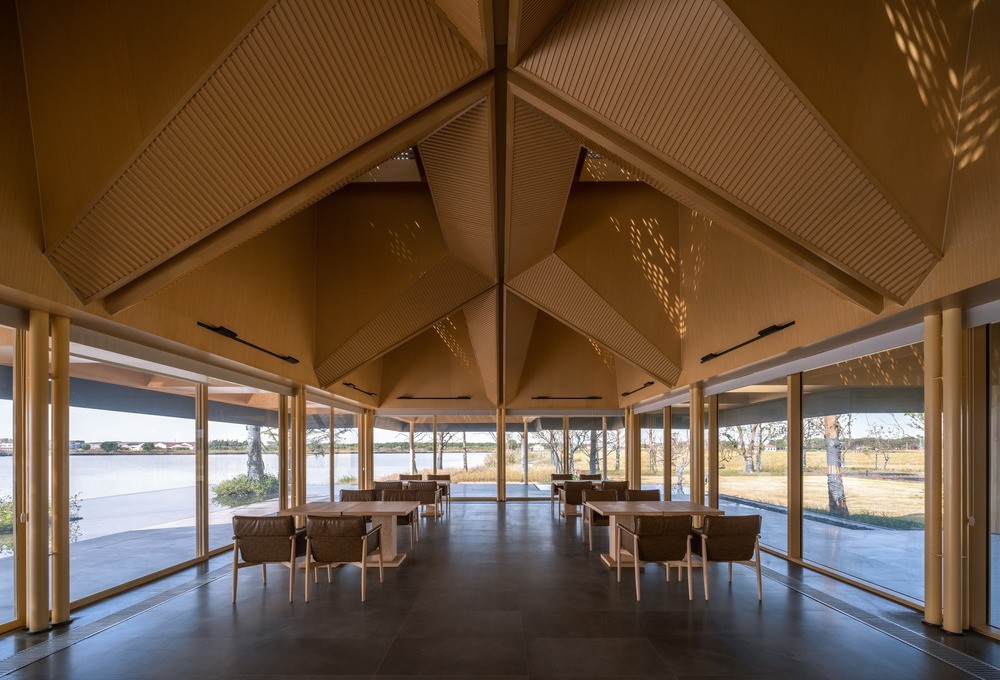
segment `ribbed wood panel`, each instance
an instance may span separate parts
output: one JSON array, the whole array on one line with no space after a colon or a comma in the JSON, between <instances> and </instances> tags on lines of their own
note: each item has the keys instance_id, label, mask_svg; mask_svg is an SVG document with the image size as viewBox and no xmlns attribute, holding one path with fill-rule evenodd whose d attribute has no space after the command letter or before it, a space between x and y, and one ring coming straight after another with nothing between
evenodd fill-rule
<instances>
[{"instance_id":1,"label":"ribbed wood panel","mask_svg":"<svg viewBox=\"0 0 1000 680\"><path fill-rule=\"evenodd\" d=\"M510 403L519 393L522 376L529 349L538 309L519 296L505 291L504 312L505 356L504 371L505 403Z\"/></svg>"},{"instance_id":2,"label":"ribbed wood panel","mask_svg":"<svg viewBox=\"0 0 1000 680\"><path fill-rule=\"evenodd\" d=\"M853 272L874 287L900 302L909 297L936 262L933 252L817 114L730 13L711 0L637 0L630 2L579 1L523 62L521 66L637 138L714 189L731 198Z\"/></svg>"},{"instance_id":3,"label":"ribbed wood panel","mask_svg":"<svg viewBox=\"0 0 1000 680\"><path fill-rule=\"evenodd\" d=\"M413 283L413 285L376 315L328 357L317 363L317 374L320 384L327 385L391 349L403 341L431 325L489 287L493 283L479 272L454 257L447 256Z\"/></svg>"},{"instance_id":4,"label":"ribbed wood panel","mask_svg":"<svg viewBox=\"0 0 1000 680\"><path fill-rule=\"evenodd\" d=\"M482 24L483 12L481 0L431 0L446 17L480 59L486 61L484 51L486 47L483 25Z\"/></svg>"},{"instance_id":5,"label":"ribbed wood panel","mask_svg":"<svg viewBox=\"0 0 1000 680\"><path fill-rule=\"evenodd\" d=\"M86 301L105 293L199 239L417 109L475 72L482 65L423 0L359 0L331 3L285 0L278 2L62 240L48 254L80 297Z\"/></svg>"},{"instance_id":6,"label":"ribbed wood panel","mask_svg":"<svg viewBox=\"0 0 1000 680\"><path fill-rule=\"evenodd\" d=\"M495 404L498 399L498 366L497 307L498 293L496 287L489 291L478 296L462 307L463 309L474 354L479 367L487 397Z\"/></svg>"},{"instance_id":7,"label":"ribbed wood panel","mask_svg":"<svg viewBox=\"0 0 1000 680\"><path fill-rule=\"evenodd\" d=\"M568 4L571 0L520 0L520 19L517 28L517 43L516 48L518 61L532 47L545 32Z\"/></svg>"},{"instance_id":8,"label":"ribbed wood panel","mask_svg":"<svg viewBox=\"0 0 1000 680\"><path fill-rule=\"evenodd\" d=\"M475 267L485 275L495 279L497 275L496 264L495 196L493 189L494 146L491 142L490 108L486 99L420 143L419 150L446 246L451 253Z\"/></svg>"},{"instance_id":9,"label":"ribbed wood panel","mask_svg":"<svg viewBox=\"0 0 1000 680\"><path fill-rule=\"evenodd\" d=\"M680 372L679 366L636 329L556 255L552 255L511 281L510 287L543 309L585 335L592 338L612 351L626 358L668 386L675 384Z\"/></svg>"},{"instance_id":10,"label":"ribbed wood panel","mask_svg":"<svg viewBox=\"0 0 1000 680\"><path fill-rule=\"evenodd\" d=\"M554 249L569 191L573 180L580 151L579 145L560 128L533 108L515 99L513 117L513 132L508 203L508 219L506 245L506 272L508 279L516 276L550 254Z\"/></svg>"}]
</instances>

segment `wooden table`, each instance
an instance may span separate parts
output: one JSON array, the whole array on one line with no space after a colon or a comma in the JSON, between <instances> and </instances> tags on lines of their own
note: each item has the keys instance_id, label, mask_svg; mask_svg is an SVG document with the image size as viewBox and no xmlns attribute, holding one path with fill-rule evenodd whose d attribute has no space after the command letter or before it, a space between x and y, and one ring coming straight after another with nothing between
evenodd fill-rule
<instances>
[{"instance_id":1,"label":"wooden table","mask_svg":"<svg viewBox=\"0 0 1000 680\"><path fill-rule=\"evenodd\" d=\"M297 517L304 517L308 515L335 516L372 516L374 526L380 527L380 549L384 567L398 567L404 561L406 554L397 552L397 531L396 516L403 516L416 510L420 504L416 501L370 501L366 502L343 501L339 502L311 502L279 511L277 515L289 515ZM377 557L368 557L369 564L377 564Z\"/></svg>"},{"instance_id":2,"label":"wooden table","mask_svg":"<svg viewBox=\"0 0 1000 680\"><path fill-rule=\"evenodd\" d=\"M589 501L584 504L595 512L609 517L610 539L609 543L610 553L601 554L602 561L610 568L616 568L617 540L617 525L622 524L631 529L631 518L635 516L678 516L689 515L702 517L708 515L725 515L723 510L686 501ZM627 559L623 558L623 566L633 564L631 553Z\"/></svg>"}]
</instances>

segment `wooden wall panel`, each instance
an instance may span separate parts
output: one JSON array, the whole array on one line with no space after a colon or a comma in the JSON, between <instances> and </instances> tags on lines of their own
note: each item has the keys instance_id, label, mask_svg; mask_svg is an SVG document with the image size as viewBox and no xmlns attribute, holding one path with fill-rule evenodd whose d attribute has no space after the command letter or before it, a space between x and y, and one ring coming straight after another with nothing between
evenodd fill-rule
<instances>
[{"instance_id":1,"label":"wooden wall panel","mask_svg":"<svg viewBox=\"0 0 1000 680\"><path fill-rule=\"evenodd\" d=\"M940 249L942 245L961 87L960 73L964 72L973 2L936 3L895 0L877 3L864 0L781 0L763 3L751 0L727 0L728 6L864 164Z\"/></svg>"},{"instance_id":2,"label":"wooden wall panel","mask_svg":"<svg viewBox=\"0 0 1000 680\"><path fill-rule=\"evenodd\" d=\"M617 385L613 369L590 340L547 314L539 313L536 318L518 394L507 406L511 409L549 410L618 408ZM532 396L550 396L565 397L598 395L600 400L533 400Z\"/></svg>"},{"instance_id":3,"label":"wooden wall panel","mask_svg":"<svg viewBox=\"0 0 1000 680\"><path fill-rule=\"evenodd\" d=\"M483 0L430 0L441 12L480 60L485 63L487 59L486 50L488 46L491 50L493 45L487 46L483 23L484 15Z\"/></svg>"},{"instance_id":4,"label":"wooden wall panel","mask_svg":"<svg viewBox=\"0 0 1000 680\"><path fill-rule=\"evenodd\" d=\"M79 296L86 301L108 293L307 176L417 110L472 76L483 66L447 28L433 9L421 2L366 1L312 4L303 0L286 0L275 4L188 101L83 214L61 241L51 244L47 253ZM87 265L101 255L101 268Z\"/></svg>"},{"instance_id":5,"label":"wooden wall panel","mask_svg":"<svg viewBox=\"0 0 1000 680\"><path fill-rule=\"evenodd\" d=\"M668 390L669 386L656 382L653 378L630 362L620 357L614 357L615 372L619 402L622 408L636 403L650 396ZM653 381L654 384L644 388L642 387L648 381ZM634 393L625 397L621 395L628 392Z\"/></svg>"},{"instance_id":6,"label":"wooden wall panel","mask_svg":"<svg viewBox=\"0 0 1000 680\"><path fill-rule=\"evenodd\" d=\"M265 6L269 0L172 1L167 3L118 1L83 3L61 0L33 0L17 3L22 34L43 204L47 245L57 242L92 201L106 189L109 181L126 166L133 154L158 129Z\"/></svg>"},{"instance_id":7,"label":"wooden wall panel","mask_svg":"<svg viewBox=\"0 0 1000 680\"><path fill-rule=\"evenodd\" d=\"M505 288L504 293L504 401L507 405L519 394L522 377L537 315L538 308Z\"/></svg>"},{"instance_id":8,"label":"wooden wall panel","mask_svg":"<svg viewBox=\"0 0 1000 680\"><path fill-rule=\"evenodd\" d=\"M463 306L463 311L473 352L482 378L485 394L494 406L498 404L499 378L499 361L498 352L500 351L498 333L498 288L494 287Z\"/></svg>"},{"instance_id":9,"label":"wooden wall panel","mask_svg":"<svg viewBox=\"0 0 1000 680\"><path fill-rule=\"evenodd\" d=\"M473 266L490 278L497 278L496 229L495 223L496 203L493 178L495 166L491 98L477 105L420 143L418 148L433 198L445 244L451 253Z\"/></svg>"},{"instance_id":10,"label":"wooden wall panel","mask_svg":"<svg viewBox=\"0 0 1000 680\"><path fill-rule=\"evenodd\" d=\"M318 204L316 255L318 263L317 296L322 305L317 311L317 329L316 350L318 356L327 356L447 254L431 197L425 185L410 183L349 185Z\"/></svg>"},{"instance_id":11,"label":"wooden wall panel","mask_svg":"<svg viewBox=\"0 0 1000 680\"><path fill-rule=\"evenodd\" d=\"M377 408L383 398L382 383L383 357L379 357L365 364L342 378L342 380L327 387L330 392L371 408ZM353 384L357 389L350 388L343 383ZM365 394L359 390L366 392L374 392L374 395Z\"/></svg>"},{"instance_id":12,"label":"wooden wall panel","mask_svg":"<svg viewBox=\"0 0 1000 680\"><path fill-rule=\"evenodd\" d=\"M511 17L512 25L509 35L510 57L513 63L518 62L524 55L544 34L557 20L573 0L511 0Z\"/></svg>"},{"instance_id":13,"label":"wooden wall panel","mask_svg":"<svg viewBox=\"0 0 1000 680\"><path fill-rule=\"evenodd\" d=\"M876 182L727 9L712 0L616 3L579 1L519 66L620 128L696 178L845 267L884 295L901 302L910 296L936 262L936 247L910 224L898 205ZM647 40L649 34L660 36L658 41Z\"/></svg>"},{"instance_id":14,"label":"wooden wall panel","mask_svg":"<svg viewBox=\"0 0 1000 680\"><path fill-rule=\"evenodd\" d=\"M551 253L555 245L568 193L573 180L579 158L580 148L565 132L531 107L515 99L513 106L513 128L512 139L508 141L510 152L508 159L508 198L506 236L506 275L508 280L521 273Z\"/></svg>"},{"instance_id":15,"label":"wooden wall panel","mask_svg":"<svg viewBox=\"0 0 1000 680\"><path fill-rule=\"evenodd\" d=\"M570 193L555 253L579 276L645 337L654 338L656 343L668 356L679 357L684 308L680 293L678 229L678 204L644 183L588 183L576 183Z\"/></svg>"},{"instance_id":16,"label":"wooden wall panel","mask_svg":"<svg viewBox=\"0 0 1000 680\"><path fill-rule=\"evenodd\" d=\"M384 356L383 381L384 396L380 405L387 408L470 409L494 408L494 402L486 396L464 316L459 313L446 318ZM403 396L471 396L470 400L399 400Z\"/></svg>"}]
</instances>

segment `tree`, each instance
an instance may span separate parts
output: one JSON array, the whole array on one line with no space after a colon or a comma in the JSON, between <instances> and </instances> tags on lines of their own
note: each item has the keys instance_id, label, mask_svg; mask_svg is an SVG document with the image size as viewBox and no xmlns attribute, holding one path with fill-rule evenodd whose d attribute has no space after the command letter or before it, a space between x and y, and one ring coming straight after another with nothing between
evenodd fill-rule
<instances>
[{"instance_id":1,"label":"tree","mask_svg":"<svg viewBox=\"0 0 1000 680\"><path fill-rule=\"evenodd\" d=\"M826 415L824 419L824 430L827 467L828 499L830 514L840 517L847 517L849 513L843 479L843 446L841 442L842 430L838 415Z\"/></svg>"},{"instance_id":2,"label":"tree","mask_svg":"<svg viewBox=\"0 0 1000 680\"><path fill-rule=\"evenodd\" d=\"M247 476L250 480L259 481L263 481L265 477L265 472L263 458L263 445L261 435L261 426L257 425L246 425L247 437Z\"/></svg>"},{"instance_id":3,"label":"tree","mask_svg":"<svg viewBox=\"0 0 1000 680\"><path fill-rule=\"evenodd\" d=\"M649 471L651 475L657 473L657 446L654 437L657 430L653 428L647 428L645 437L643 438L648 444Z\"/></svg>"},{"instance_id":4,"label":"tree","mask_svg":"<svg viewBox=\"0 0 1000 680\"><path fill-rule=\"evenodd\" d=\"M760 473L762 469L762 453L766 445L772 442L775 438L784 436L787 432L786 423L780 422L756 423L738 425L720 429L720 458L727 460L734 453L738 454L744 461L744 472L749 473Z\"/></svg>"},{"instance_id":5,"label":"tree","mask_svg":"<svg viewBox=\"0 0 1000 680\"><path fill-rule=\"evenodd\" d=\"M155 444L152 442L144 442L141 446L142 451L146 452L150 452L155 450Z\"/></svg>"},{"instance_id":6,"label":"tree","mask_svg":"<svg viewBox=\"0 0 1000 680\"><path fill-rule=\"evenodd\" d=\"M563 462L561 454L563 434L562 430L543 430L530 433L530 436L549 450L552 465L554 469L555 473L563 473Z\"/></svg>"},{"instance_id":7,"label":"tree","mask_svg":"<svg viewBox=\"0 0 1000 680\"><path fill-rule=\"evenodd\" d=\"M676 470L676 493L683 494L683 485L684 473L690 462L690 449L688 440L681 440L674 431L671 431L671 463Z\"/></svg>"},{"instance_id":8,"label":"tree","mask_svg":"<svg viewBox=\"0 0 1000 680\"><path fill-rule=\"evenodd\" d=\"M100 449L105 452L114 452L120 450L121 446L120 442L116 441L104 441L100 443Z\"/></svg>"},{"instance_id":9,"label":"tree","mask_svg":"<svg viewBox=\"0 0 1000 680\"><path fill-rule=\"evenodd\" d=\"M438 430L440 448L438 451L438 463L437 467L439 470L444 468L444 455L446 447L456 441L458 433L454 431L446 431Z\"/></svg>"},{"instance_id":10,"label":"tree","mask_svg":"<svg viewBox=\"0 0 1000 680\"><path fill-rule=\"evenodd\" d=\"M607 431L608 443L608 448L614 451L615 455L614 462L614 469L619 472L620 466L621 451L623 447L624 430L620 429L610 429Z\"/></svg>"},{"instance_id":11,"label":"tree","mask_svg":"<svg viewBox=\"0 0 1000 680\"><path fill-rule=\"evenodd\" d=\"M462 434L463 462L463 469L468 472L468 451L467 438L467 434L463 429Z\"/></svg>"}]
</instances>

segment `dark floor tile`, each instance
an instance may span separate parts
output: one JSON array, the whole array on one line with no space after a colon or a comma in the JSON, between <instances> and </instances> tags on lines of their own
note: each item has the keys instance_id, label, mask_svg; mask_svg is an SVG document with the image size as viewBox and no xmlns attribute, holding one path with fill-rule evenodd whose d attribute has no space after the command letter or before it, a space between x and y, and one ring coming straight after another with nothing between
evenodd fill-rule
<instances>
[{"instance_id":1,"label":"dark floor tile","mask_svg":"<svg viewBox=\"0 0 1000 680\"><path fill-rule=\"evenodd\" d=\"M420 675L464 676L526 675L525 643L523 637L511 638L491 638L485 642L473 641L468 638L440 638L396 639L378 670L378 675Z\"/></svg>"},{"instance_id":2,"label":"dark floor tile","mask_svg":"<svg viewBox=\"0 0 1000 680\"><path fill-rule=\"evenodd\" d=\"M415 611L410 613L398 633L398 639L425 638L496 638L514 638L524 636L520 611L484 611Z\"/></svg>"},{"instance_id":3,"label":"dark floor tile","mask_svg":"<svg viewBox=\"0 0 1000 680\"><path fill-rule=\"evenodd\" d=\"M596 676L618 677L644 675L673 676L673 669L662 660L648 640L641 638L600 638L578 639L554 638L528 638L526 642L528 657L528 668L531 675L571 676L578 677L591 675Z\"/></svg>"}]
</instances>

